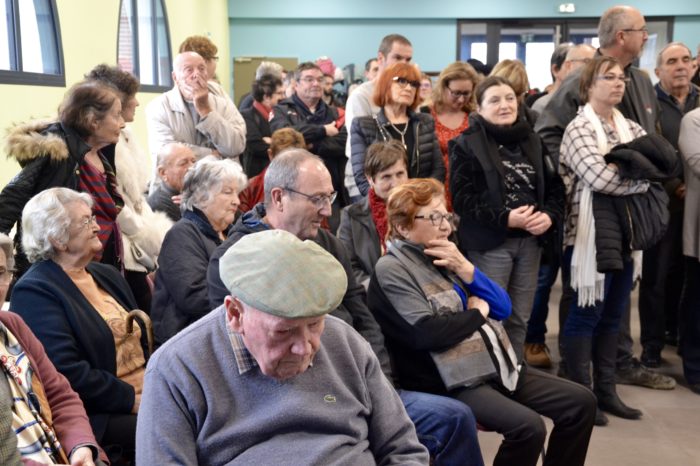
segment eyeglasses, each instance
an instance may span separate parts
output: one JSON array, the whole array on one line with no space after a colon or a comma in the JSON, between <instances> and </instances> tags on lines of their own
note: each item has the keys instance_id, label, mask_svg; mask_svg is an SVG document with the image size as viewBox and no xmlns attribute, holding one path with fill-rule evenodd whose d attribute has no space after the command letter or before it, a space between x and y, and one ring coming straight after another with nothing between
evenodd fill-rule
<instances>
[{"instance_id":1,"label":"eyeglasses","mask_svg":"<svg viewBox=\"0 0 700 466\"><path fill-rule=\"evenodd\" d=\"M612 83L617 80L621 81L626 84L630 82L632 80L628 77L623 75L619 75L605 74L607 75L602 75L596 76L595 80L596 79L599 80L603 80L607 82Z\"/></svg>"},{"instance_id":2,"label":"eyeglasses","mask_svg":"<svg viewBox=\"0 0 700 466\"><path fill-rule=\"evenodd\" d=\"M472 92L470 91L455 91L451 89L448 87L446 87L453 99L458 100L459 98L463 98L467 101L471 96Z\"/></svg>"},{"instance_id":3,"label":"eyeglasses","mask_svg":"<svg viewBox=\"0 0 700 466\"><path fill-rule=\"evenodd\" d=\"M309 76L307 77L302 78L299 80L307 84L312 84L314 83L323 84L325 79L324 77L316 78L314 78Z\"/></svg>"},{"instance_id":4,"label":"eyeglasses","mask_svg":"<svg viewBox=\"0 0 700 466\"><path fill-rule=\"evenodd\" d=\"M401 89L405 88L409 85L415 89L419 89L421 85L420 81L414 80L409 80L405 78L396 76L391 79L398 84Z\"/></svg>"},{"instance_id":5,"label":"eyeglasses","mask_svg":"<svg viewBox=\"0 0 700 466\"><path fill-rule=\"evenodd\" d=\"M90 226L97 221L96 219L96 215L92 215L89 217L85 217L78 222L79 227L82 229L89 229Z\"/></svg>"},{"instance_id":6,"label":"eyeglasses","mask_svg":"<svg viewBox=\"0 0 700 466\"><path fill-rule=\"evenodd\" d=\"M646 26L638 29L635 29L631 28L623 29L620 31L627 32L639 32L643 34L648 35L649 32Z\"/></svg>"},{"instance_id":7,"label":"eyeglasses","mask_svg":"<svg viewBox=\"0 0 700 466\"><path fill-rule=\"evenodd\" d=\"M0 286L4 286L9 285L12 281L14 276L15 270L9 269L1 272L0 273Z\"/></svg>"},{"instance_id":8,"label":"eyeglasses","mask_svg":"<svg viewBox=\"0 0 700 466\"><path fill-rule=\"evenodd\" d=\"M450 213L431 212L429 215L417 215L413 218L418 219L425 219L430 220L431 224L436 227L441 226L443 220L447 221L449 225L453 225L454 215Z\"/></svg>"},{"instance_id":9,"label":"eyeglasses","mask_svg":"<svg viewBox=\"0 0 700 466\"><path fill-rule=\"evenodd\" d=\"M318 208L324 207L326 203L333 204L337 196L337 192L333 192L327 195L322 194L314 195L309 195L295 190L287 187L281 189L300 195L306 198L313 204Z\"/></svg>"},{"instance_id":10,"label":"eyeglasses","mask_svg":"<svg viewBox=\"0 0 700 466\"><path fill-rule=\"evenodd\" d=\"M586 64L591 63L589 62L593 60L590 58L573 58L565 61L570 62L580 62Z\"/></svg>"}]
</instances>

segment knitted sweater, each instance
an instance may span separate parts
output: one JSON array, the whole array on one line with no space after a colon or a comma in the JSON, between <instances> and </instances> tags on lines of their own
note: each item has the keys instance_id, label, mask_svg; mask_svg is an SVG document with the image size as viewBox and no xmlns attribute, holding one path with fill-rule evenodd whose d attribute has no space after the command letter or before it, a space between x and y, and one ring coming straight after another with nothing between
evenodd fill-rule
<instances>
[{"instance_id":1,"label":"knitted sweater","mask_svg":"<svg viewBox=\"0 0 700 466\"><path fill-rule=\"evenodd\" d=\"M327 316L320 347L312 366L303 373L285 381L279 381L264 375L257 366L240 374L226 325L226 310L221 306L167 342L150 360L137 427L137 464L237 465L280 464L335 465L423 465L428 463L427 451L418 443L415 431L398 396L382 372L367 342L341 320Z\"/></svg>"}]
</instances>

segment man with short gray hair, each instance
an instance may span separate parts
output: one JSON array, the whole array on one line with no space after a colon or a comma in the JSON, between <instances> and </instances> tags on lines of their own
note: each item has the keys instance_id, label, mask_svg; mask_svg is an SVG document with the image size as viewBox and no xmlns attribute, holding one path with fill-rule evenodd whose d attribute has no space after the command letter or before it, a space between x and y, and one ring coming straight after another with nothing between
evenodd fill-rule
<instances>
[{"instance_id":1,"label":"man with short gray hair","mask_svg":"<svg viewBox=\"0 0 700 466\"><path fill-rule=\"evenodd\" d=\"M154 180L148 199L149 206L155 211L163 212L176 223L181 217L179 202L186 172L197 161L194 153L187 145L180 143L169 143L162 147L158 153L156 165L158 180Z\"/></svg>"},{"instance_id":2,"label":"man with short gray hair","mask_svg":"<svg viewBox=\"0 0 700 466\"><path fill-rule=\"evenodd\" d=\"M137 464L223 465L280 464L379 464L428 465L428 453L421 445L401 403L366 342L345 323L327 314L338 306L347 288L347 276L340 262L312 241L303 241L284 230L269 230L243 237L220 259L220 273L229 293L218 308L171 339L152 356L147 369L137 428Z\"/></svg>"},{"instance_id":3,"label":"man with short gray hair","mask_svg":"<svg viewBox=\"0 0 700 466\"><path fill-rule=\"evenodd\" d=\"M209 78L206 64L203 58L195 52L182 52L174 58L172 77L175 85L171 90L153 100L146 108L150 152L154 158L163 145L173 142L180 142L187 145L199 159L212 153L223 158L230 158L236 161L245 148L246 131L245 122L233 103L228 99L211 93L207 84Z\"/></svg>"}]
</instances>

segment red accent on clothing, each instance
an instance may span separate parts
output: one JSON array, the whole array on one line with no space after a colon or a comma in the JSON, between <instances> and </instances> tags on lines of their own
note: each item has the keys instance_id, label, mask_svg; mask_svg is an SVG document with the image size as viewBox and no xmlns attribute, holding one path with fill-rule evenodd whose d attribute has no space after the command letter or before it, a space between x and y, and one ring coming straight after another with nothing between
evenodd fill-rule
<instances>
[{"instance_id":1,"label":"red accent on clothing","mask_svg":"<svg viewBox=\"0 0 700 466\"><path fill-rule=\"evenodd\" d=\"M448 128L440 122L434 108L431 108L431 114L435 122L435 132L443 158L444 164L446 169L445 182L445 188L446 202L448 211L452 211L451 194L449 190L449 176L450 172L449 167L449 161L448 142L458 136L469 127L468 115L465 115L463 122L458 128L454 129Z\"/></svg>"},{"instance_id":2,"label":"red accent on clothing","mask_svg":"<svg viewBox=\"0 0 700 466\"><path fill-rule=\"evenodd\" d=\"M373 188L370 188L368 196L370 212L378 233L380 241L380 246L382 250L383 254L388 231L388 221L386 211L386 205L384 200L377 196Z\"/></svg>"},{"instance_id":3,"label":"red accent on clothing","mask_svg":"<svg viewBox=\"0 0 700 466\"><path fill-rule=\"evenodd\" d=\"M345 124L345 110L342 108L337 108L338 114L338 119L336 119L335 124L336 127L339 131Z\"/></svg>"},{"instance_id":4,"label":"red accent on clothing","mask_svg":"<svg viewBox=\"0 0 700 466\"><path fill-rule=\"evenodd\" d=\"M256 101L253 102L253 107L262 115L266 122L267 121L271 121L273 112L271 108L270 110L261 103Z\"/></svg>"},{"instance_id":5,"label":"red accent on clothing","mask_svg":"<svg viewBox=\"0 0 700 466\"><path fill-rule=\"evenodd\" d=\"M262 172L250 179L247 187L239 193L239 202L240 200L239 210L243 213L250 211L258 203L263 201L264 197L264 178L267 168L265 168Z\"/></svg>"},{"instance_id":6,"label":"red accent on clothing","mask_svg":"<svg viewBox=\"0 0 700 466\"><path fill-rule=\"evenodd\" d=\"M80 174L78 187L80 191L85 192L91 195L94 201L93 211L100 229L98 235L104 249L107 245L108 240L113 233L117 239L119 233L116 229L116 220L119 210L107 187L108 179L106 173L102 173L96 167L84 160L80 167ZM98 252L93 260L100 261L102 257L102 252Z\"/></svg>"}]
</instances>

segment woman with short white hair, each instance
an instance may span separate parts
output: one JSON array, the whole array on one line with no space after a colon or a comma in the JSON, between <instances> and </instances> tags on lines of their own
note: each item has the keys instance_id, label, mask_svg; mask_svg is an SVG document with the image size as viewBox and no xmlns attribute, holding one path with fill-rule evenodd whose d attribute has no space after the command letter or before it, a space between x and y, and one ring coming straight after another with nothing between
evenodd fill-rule
<instances>
[{"instance_id":1,"label":"woman with short white hair","mask_svg":"<svg viewBox=\"0 0 700 466\"><path fill-rule=\"evenodd\" d=\"M27 202L22 215L22 247L32 266L17 282L12 291L10 309L21 316L45 348L51 362L68 380L83 402L97 441L108 451L118 451L117 457L134 458L136 415L139 406L145 368L145 339L137 325L131 333L126 332L128 311L136 308L136 302L126 281L115 267L93 261L94 256L102 250L103 246L98 234L100 229L93 211L94 202L92 196L65 188L52 188L41 192Z\"/></svg>"},{"instance_id":2,"label":"woman with short white hair","mask_svg":"<svg viewBox=\"0 0 700 466\"><path fill-rule=\"evenodd\" d=\"M245 187L247 180L240 165L233 161L210 156L200 160L185 174L181 205L182 217L166 235L159 258L159 268L156 273L151 315L153 321L156 343L160 345L178 332L210 311L206 274L210 257L214 250L225 238L227 232L233 221L239 205L238 193Z\"/></svg>"}]
</instances>

